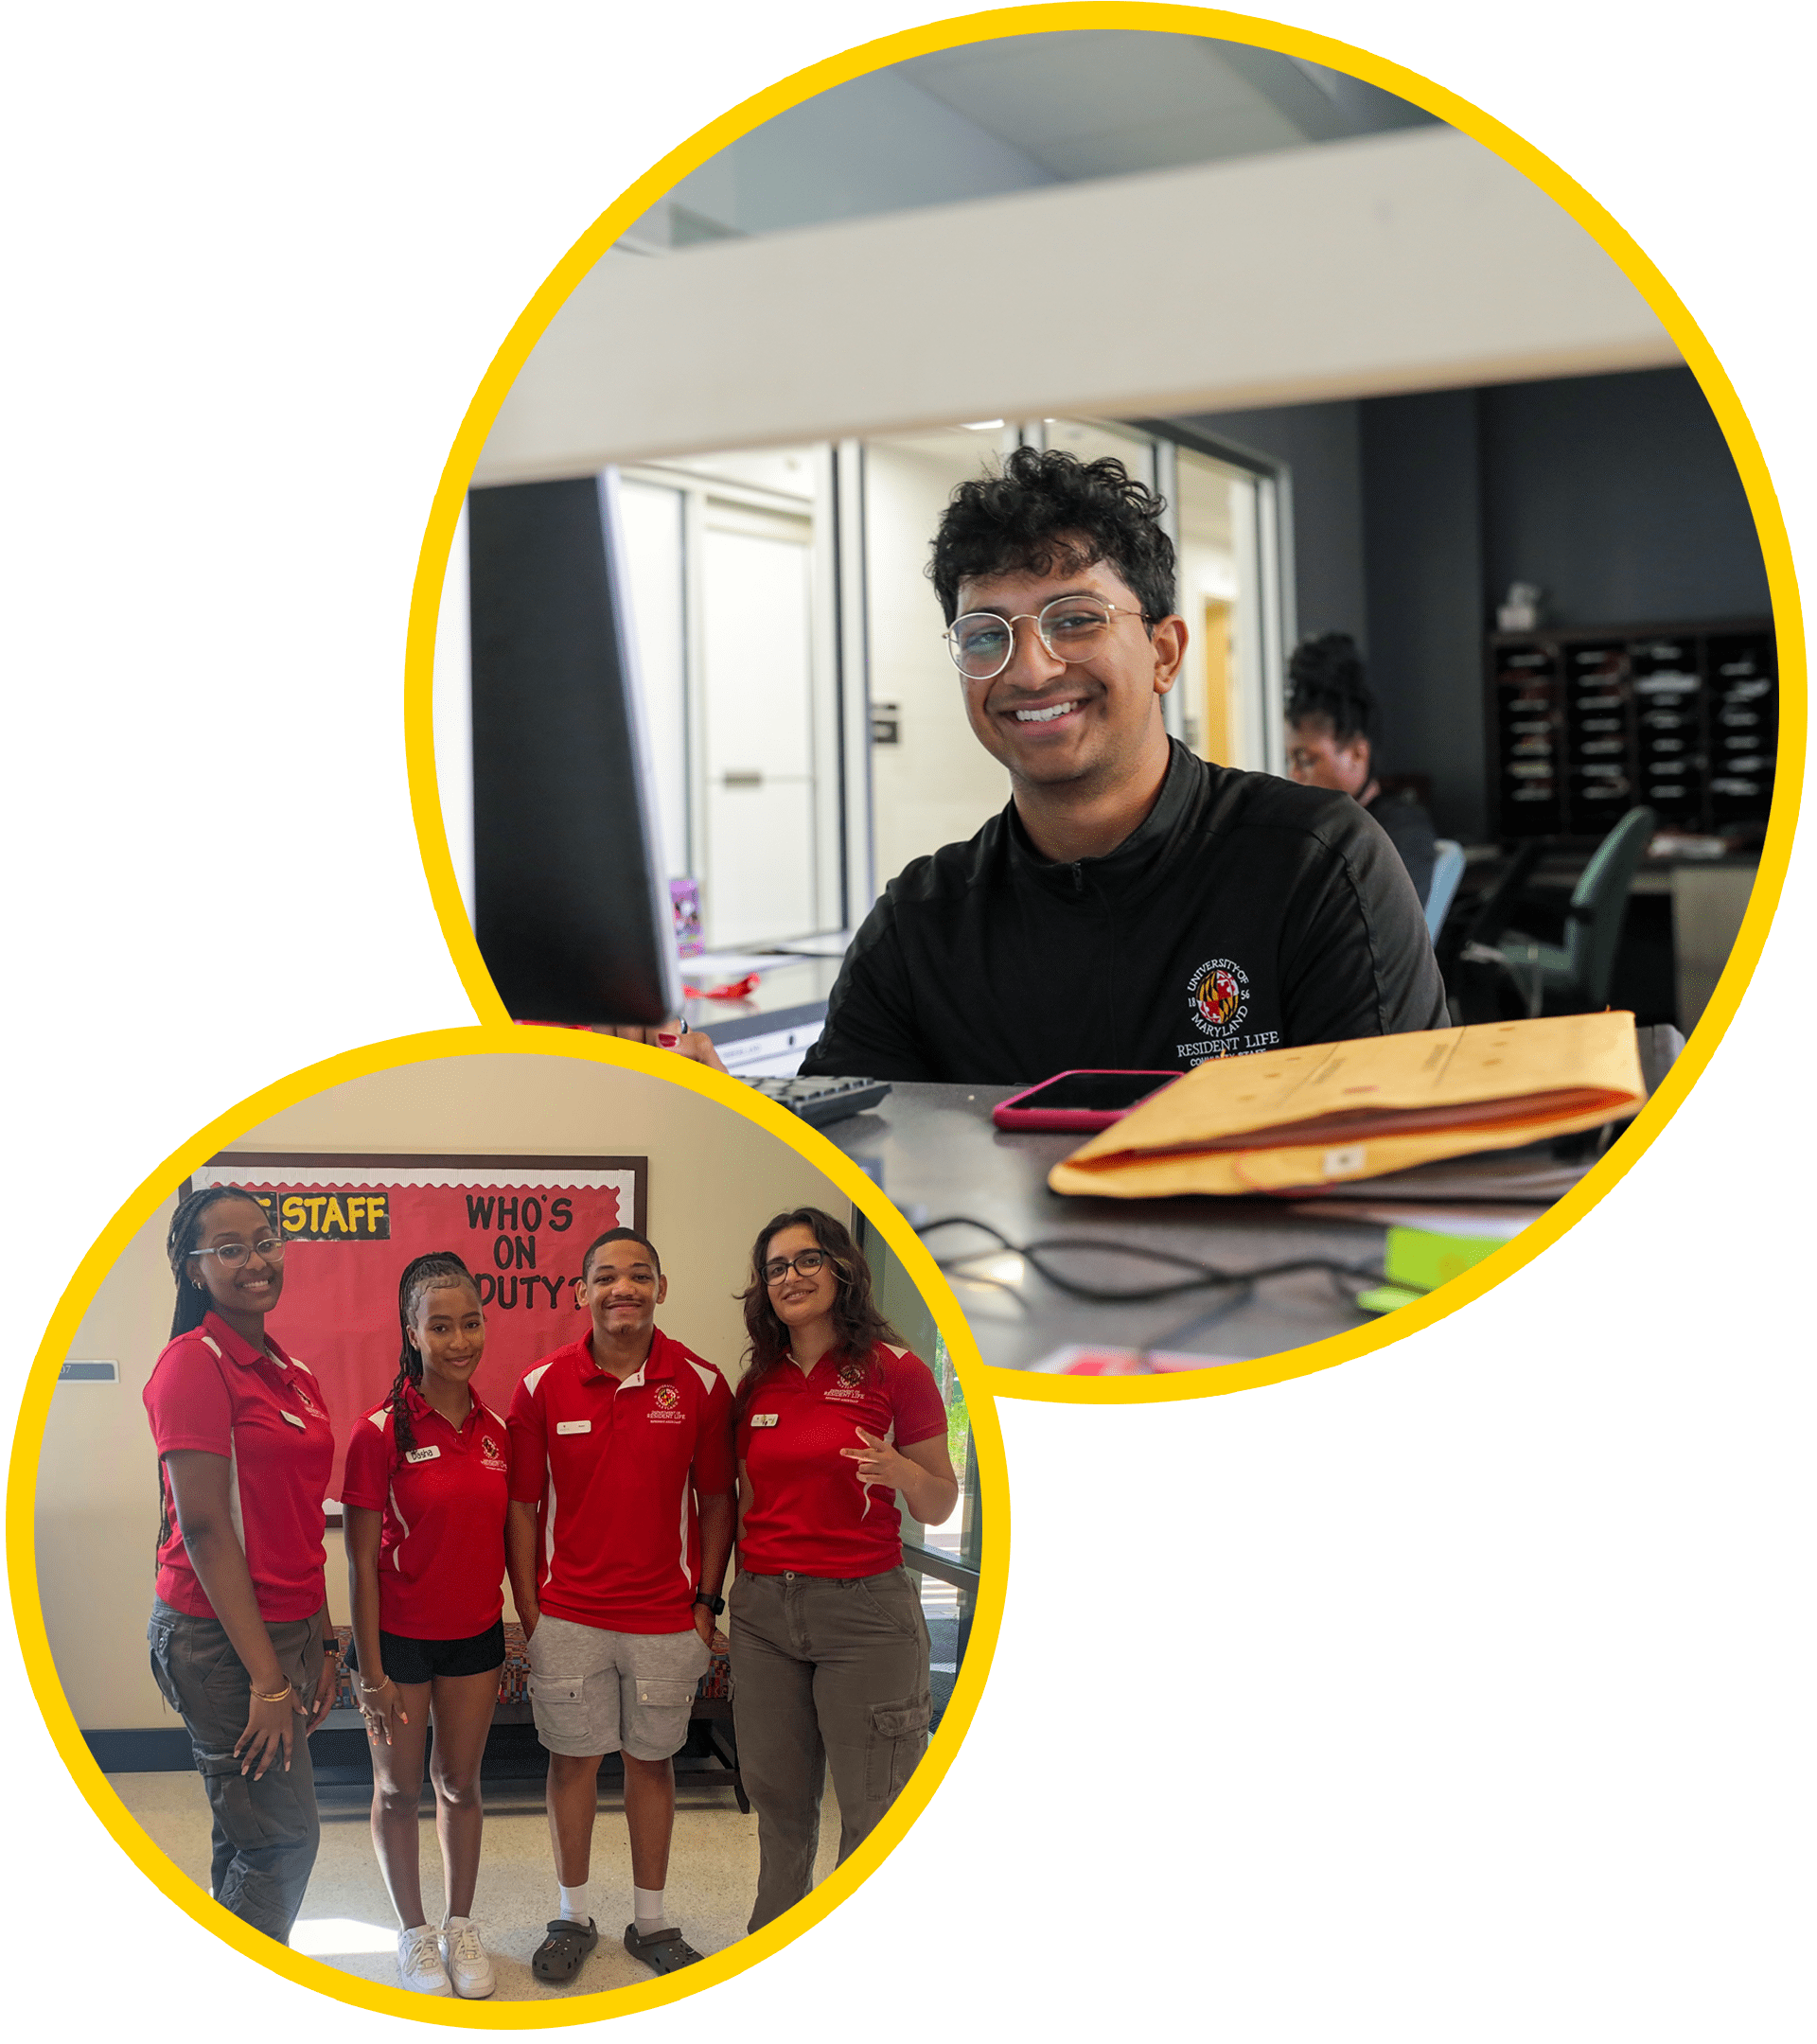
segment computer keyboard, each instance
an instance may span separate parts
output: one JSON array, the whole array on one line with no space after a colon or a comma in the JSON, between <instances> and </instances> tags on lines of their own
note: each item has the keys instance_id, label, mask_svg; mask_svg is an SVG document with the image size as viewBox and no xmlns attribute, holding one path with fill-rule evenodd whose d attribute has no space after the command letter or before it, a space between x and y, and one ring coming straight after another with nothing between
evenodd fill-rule
<instances>
[{"instance_id":1,"label":"computer keyboard","mask_svg":"<svg viewBox=\"0 0 1817 2044\"><path fill-rule=\"evenodd\" d=\"M818 1128L868 1110L878 1104L891 1090L890 1083L856 1077L833 1077L775 1076L750 1079L745 1083Z\"/></svg>"}]
</instances>

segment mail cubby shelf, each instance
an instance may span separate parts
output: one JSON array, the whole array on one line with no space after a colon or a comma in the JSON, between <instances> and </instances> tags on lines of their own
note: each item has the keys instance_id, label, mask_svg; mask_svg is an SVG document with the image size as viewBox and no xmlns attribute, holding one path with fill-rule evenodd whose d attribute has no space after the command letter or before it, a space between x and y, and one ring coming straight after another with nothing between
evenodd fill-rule
<instances>
[{"instance_id":1,"label":"mail cubby shelf","mask_svg":"<svg viewBox=\"0 0 1817 2044\"><path fill-rule=\"evenodd\" d=\"M1492 834L1504 840L1542 837L1591 842L1637 802L1654 809L1663 828L1707 835L1741 835L1765 823L1773 796L1778 702L1775 642L1771 619L1543 628L1489 635L1486 666L1490 817Z\"/></svg>"}]
</instances>

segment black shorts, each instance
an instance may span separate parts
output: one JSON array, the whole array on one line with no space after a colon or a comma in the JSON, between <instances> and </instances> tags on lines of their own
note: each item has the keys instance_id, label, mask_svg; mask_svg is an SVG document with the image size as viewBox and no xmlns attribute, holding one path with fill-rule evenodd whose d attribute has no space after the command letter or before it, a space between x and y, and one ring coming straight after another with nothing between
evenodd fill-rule
<instances>
[{"instance_id":1,"label":"black shorts","mask_svg":"<svg viewBox=\"0 0 1817 2044\"><path fill-rule=\"evenodd\" d=\"M446 1641L415 1639L380 1630L379 1640L385 1674L398 1684L423 1684L437 1677L461 1677L500 1670L505 1656L503 1616L485 1631L468 1638ZM357 1646L350 1639L346 1658L348 1667L358 1670Z\"/></svg>"}]
</instances>

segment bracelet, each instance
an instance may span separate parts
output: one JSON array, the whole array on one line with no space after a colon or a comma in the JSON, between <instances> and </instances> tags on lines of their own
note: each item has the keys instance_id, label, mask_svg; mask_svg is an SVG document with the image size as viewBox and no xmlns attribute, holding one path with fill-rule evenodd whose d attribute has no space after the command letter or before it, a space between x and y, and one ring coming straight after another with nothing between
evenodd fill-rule
<instances>
[{"instance_id":1,"label":"bracelet","mask_svg":"<svg viewBox=\"0 0 1817 2044\"><path fill-rule=\"evenodd\" d=\"M256 1700L269 1703L275 1703L283 1700L291 1694L293 1685L288 1682L278 1692L268 1694L252 1688L252 1694Z\"/></svg>"},{"instance_id":2,"label":"bracelet","mask_svg":"<svg viewBox=\"0 0 1817 2044\"><path fill-rule=\"evenodd\" d=\"M368 1695L378 1695L392 1684L392 1679L388 1676L377 1685L366 1684L362 1677L359 1678L359 1685L362 1693Z\"/></svg>"}]
</instances>

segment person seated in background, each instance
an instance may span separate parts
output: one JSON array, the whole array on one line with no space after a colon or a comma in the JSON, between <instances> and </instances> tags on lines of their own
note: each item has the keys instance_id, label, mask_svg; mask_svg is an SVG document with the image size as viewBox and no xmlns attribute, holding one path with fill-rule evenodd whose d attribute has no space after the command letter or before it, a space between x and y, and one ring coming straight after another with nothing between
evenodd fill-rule
<instances>
[{"instance_id":1,"label":"person seated in background","mask_svg":"<svg viewBox=\"0 0 1817 2044\"><path fill-rule=\"evenodd\" d=\"M1178 678L1188 633L1174 604L1174 549L1159 523L1164 503L1115 461L1024 449L955 490L935 537L930 571L973 735L1009 772L1012 801L971 839L912 861L884 890L849 948L803 1073L982 1084L1029 1083L1072 1067L1186 1070L1211 1057L1447 1025L1444 994L1417 895L1386 836L1350 797L1204 761L1165 731L1161 701Z\"/></svg>"},{"instance_id":2,"label":"person seated in background","mask_svg":"<svg viewBox=\"0 0 1817 2044\"><path fill-rule=\"evenodd\" d=\"M1418 802L1408 797L1384 795L1374 770L1370 731L1374 705L1355 642L1345 633L1330 632L1302 642L1290 657L1287 710L1287 766L1292 779L1302 785L1333 790L1352 797L1384 829L1398 851L1422 904L1430 894L1435 860L1435 831L1431 817Z\"/></svg>"}]
</instances>

